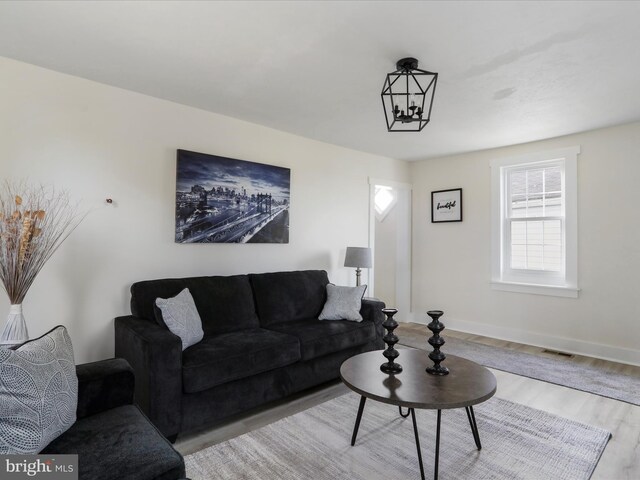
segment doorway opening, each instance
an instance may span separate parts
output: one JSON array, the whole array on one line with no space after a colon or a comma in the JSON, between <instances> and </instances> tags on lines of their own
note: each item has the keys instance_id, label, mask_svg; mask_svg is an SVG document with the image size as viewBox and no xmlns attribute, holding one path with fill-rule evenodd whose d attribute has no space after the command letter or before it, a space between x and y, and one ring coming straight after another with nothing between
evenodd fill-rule
<instances>
[{"instance_id":1,"label":"doorway opening","mask_svg":"<svg viewBox=\"0 0 640 480\"><path fill-rule=\"evenodd\" d=\"M409 321L411 317L411 206L412 189L410 184L374 179L370 179L370 215L369 222L370 228L369 243L373 256L373 266L369 279L369 291L367 295L380 299L390 308L397 308L399 312L395 318L399 321Z\"/></svg>"}]
</instances>

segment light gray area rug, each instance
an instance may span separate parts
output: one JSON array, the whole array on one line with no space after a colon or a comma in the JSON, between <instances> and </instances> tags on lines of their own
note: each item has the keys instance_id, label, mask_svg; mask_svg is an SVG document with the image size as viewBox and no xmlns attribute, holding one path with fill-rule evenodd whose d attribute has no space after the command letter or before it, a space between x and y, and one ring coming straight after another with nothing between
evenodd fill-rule
<instances>
[{"instance_id":1,"label":"light gray area rug","mask_svg":"<svg viewBox=\"0 0 640 480\"><path fill-rule=\"evenodd\" d=\"M616 372L605 368L577 364L568 359L556 358L547 358L504 348L489 346L475 342L466 341L445 335L447 331L442 335L446 343L441 349L444 354L448 353L469 359L487 367L496 369L563 386L640 406L640 377ZM430 335L420 336L406 332L399 333L399 344L431 352L431 348L426 341ZM402 354L396 361L402 365ZM446 366L446 359L442 364Z\"/></svg>"},{"instance_id":2,"label":"light gray area rug","mask_svg":"<svg viewBox=\"0 0 640 480\"><path fill-rule=\"evenodd\" d=\"M187 476L193 480L226 479L291 480L366 480L387 479L410 480L420 478L411 418L401 418L396 407L369 400L366 404L355 448L349 445L360 397L350 393L236 438L205 449L185 457ZM446 410L442 413L440 460L440 479L509 479L541 479L568 480L589 479L610 437L607 431L504 400L494 398L474 408L483 448L477 451L464 409ZM416 410L426 478L433 478L436 411Z\"/></svg>"}]
</instances>

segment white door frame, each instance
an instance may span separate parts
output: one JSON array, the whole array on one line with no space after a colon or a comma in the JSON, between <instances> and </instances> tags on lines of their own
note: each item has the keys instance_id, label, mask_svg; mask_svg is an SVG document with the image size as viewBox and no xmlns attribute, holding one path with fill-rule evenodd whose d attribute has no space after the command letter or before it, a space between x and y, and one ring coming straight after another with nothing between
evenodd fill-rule
<instances>
[{"instance_id":1,"label":"white door frame","mask_svg":"<svg viewBox=\"0 0 640 480\"><path fill-rule=\"evenodd\" d=\"M369 177L370 192L369 225L369 247L375 253L375 224L376 220L375 203L375 186L385 186L393 188L406 197L407 202L397 202L396 209L400 205L406 206L398 212L396 258L396 305L391 307L397 308L399 312L396 321L411 321L411 258L412 246L411 242L412 230L412 185L410 184L392 181ZM374 280L375 262L369 273L369 295L375 296L375 287Z\"/></svg>"}]
</instances>

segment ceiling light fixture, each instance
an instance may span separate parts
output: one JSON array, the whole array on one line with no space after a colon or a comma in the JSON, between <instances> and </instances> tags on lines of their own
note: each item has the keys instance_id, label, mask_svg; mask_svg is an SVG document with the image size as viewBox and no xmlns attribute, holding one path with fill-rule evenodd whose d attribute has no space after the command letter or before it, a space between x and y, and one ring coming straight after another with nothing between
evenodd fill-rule
<instances>
[{"instance_id":1,"label":"ceiling light fixture","mask_svg":"<svg viewBox=\"0 0 640 480\"><path fill-rule=\"evenodd\" d=\"M389 132L419 132L429 123L432 109L438 74L418 69L418 60L411 57L400 59L396 64L397 70L387 74L381 95L387 126Z\"/></svg>"}]
</instances>

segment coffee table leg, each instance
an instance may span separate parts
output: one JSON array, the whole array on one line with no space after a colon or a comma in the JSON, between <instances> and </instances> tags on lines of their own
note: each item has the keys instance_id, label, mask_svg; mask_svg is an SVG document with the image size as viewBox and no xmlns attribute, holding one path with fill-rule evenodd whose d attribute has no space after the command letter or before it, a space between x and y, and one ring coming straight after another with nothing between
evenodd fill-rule
<instances>
[{"instance_id":1,"label":"coffee table leg","mask_svg":"<svg viewBox=\"0 0 640 480\"><path fill-rule=\"evenodd\" d=\"M439 457L440 439L441 417L441 410L437 410L437 419L436 442L435 458L434 471L434 480L438 480Z\"/></svg>"},{"instance_id":2,"label":"coffee table leg","mask_svg":"<svg viewBox=\"0 0 640 480\"><path fill-rule=\"evenodd\" d=\"M402 411L402 407L399 406L399 412L401 417L406 418L410 415L410 410L412 409L408 409L406 414L403 414Z\"/></svg>"},{"instance_id":3,"label":"coffee table leg","mask_svg":"<svg viewBox=\"0 0 640 480\"><path fill-rule=\"evenodd\" d=\"M355 444L356 439L364 408L366 400L366 396L361 396L359 407L355 424L354 428L351 442L351 446L354 446Z\"/></svg>"},{"instance_id":4,"label":"coffee table leg","mask_svg":"<svg viewBox=\"0 0 640 480\"><path fill-rule=\"evenodd\" d=\"M474 413L473 406L465 407L465 408L471 428L474 439L476 445L478 450L482 449L478 428Z\"/></svg>"},{"instance_id":5,"label":"coffee table leg","mask_svg":"<svg viewBox=\"0 0 640 480\"><path fill-rule=\"evenodd\" d=\"M419 436L415 414L414 408L410 408L409 410L411 414L412 418L413 425L418 457L421 476L421 480L425 480L424 470L422 458L421 453L421 449L420 445Z\"/></svg>"}]
</instances>

